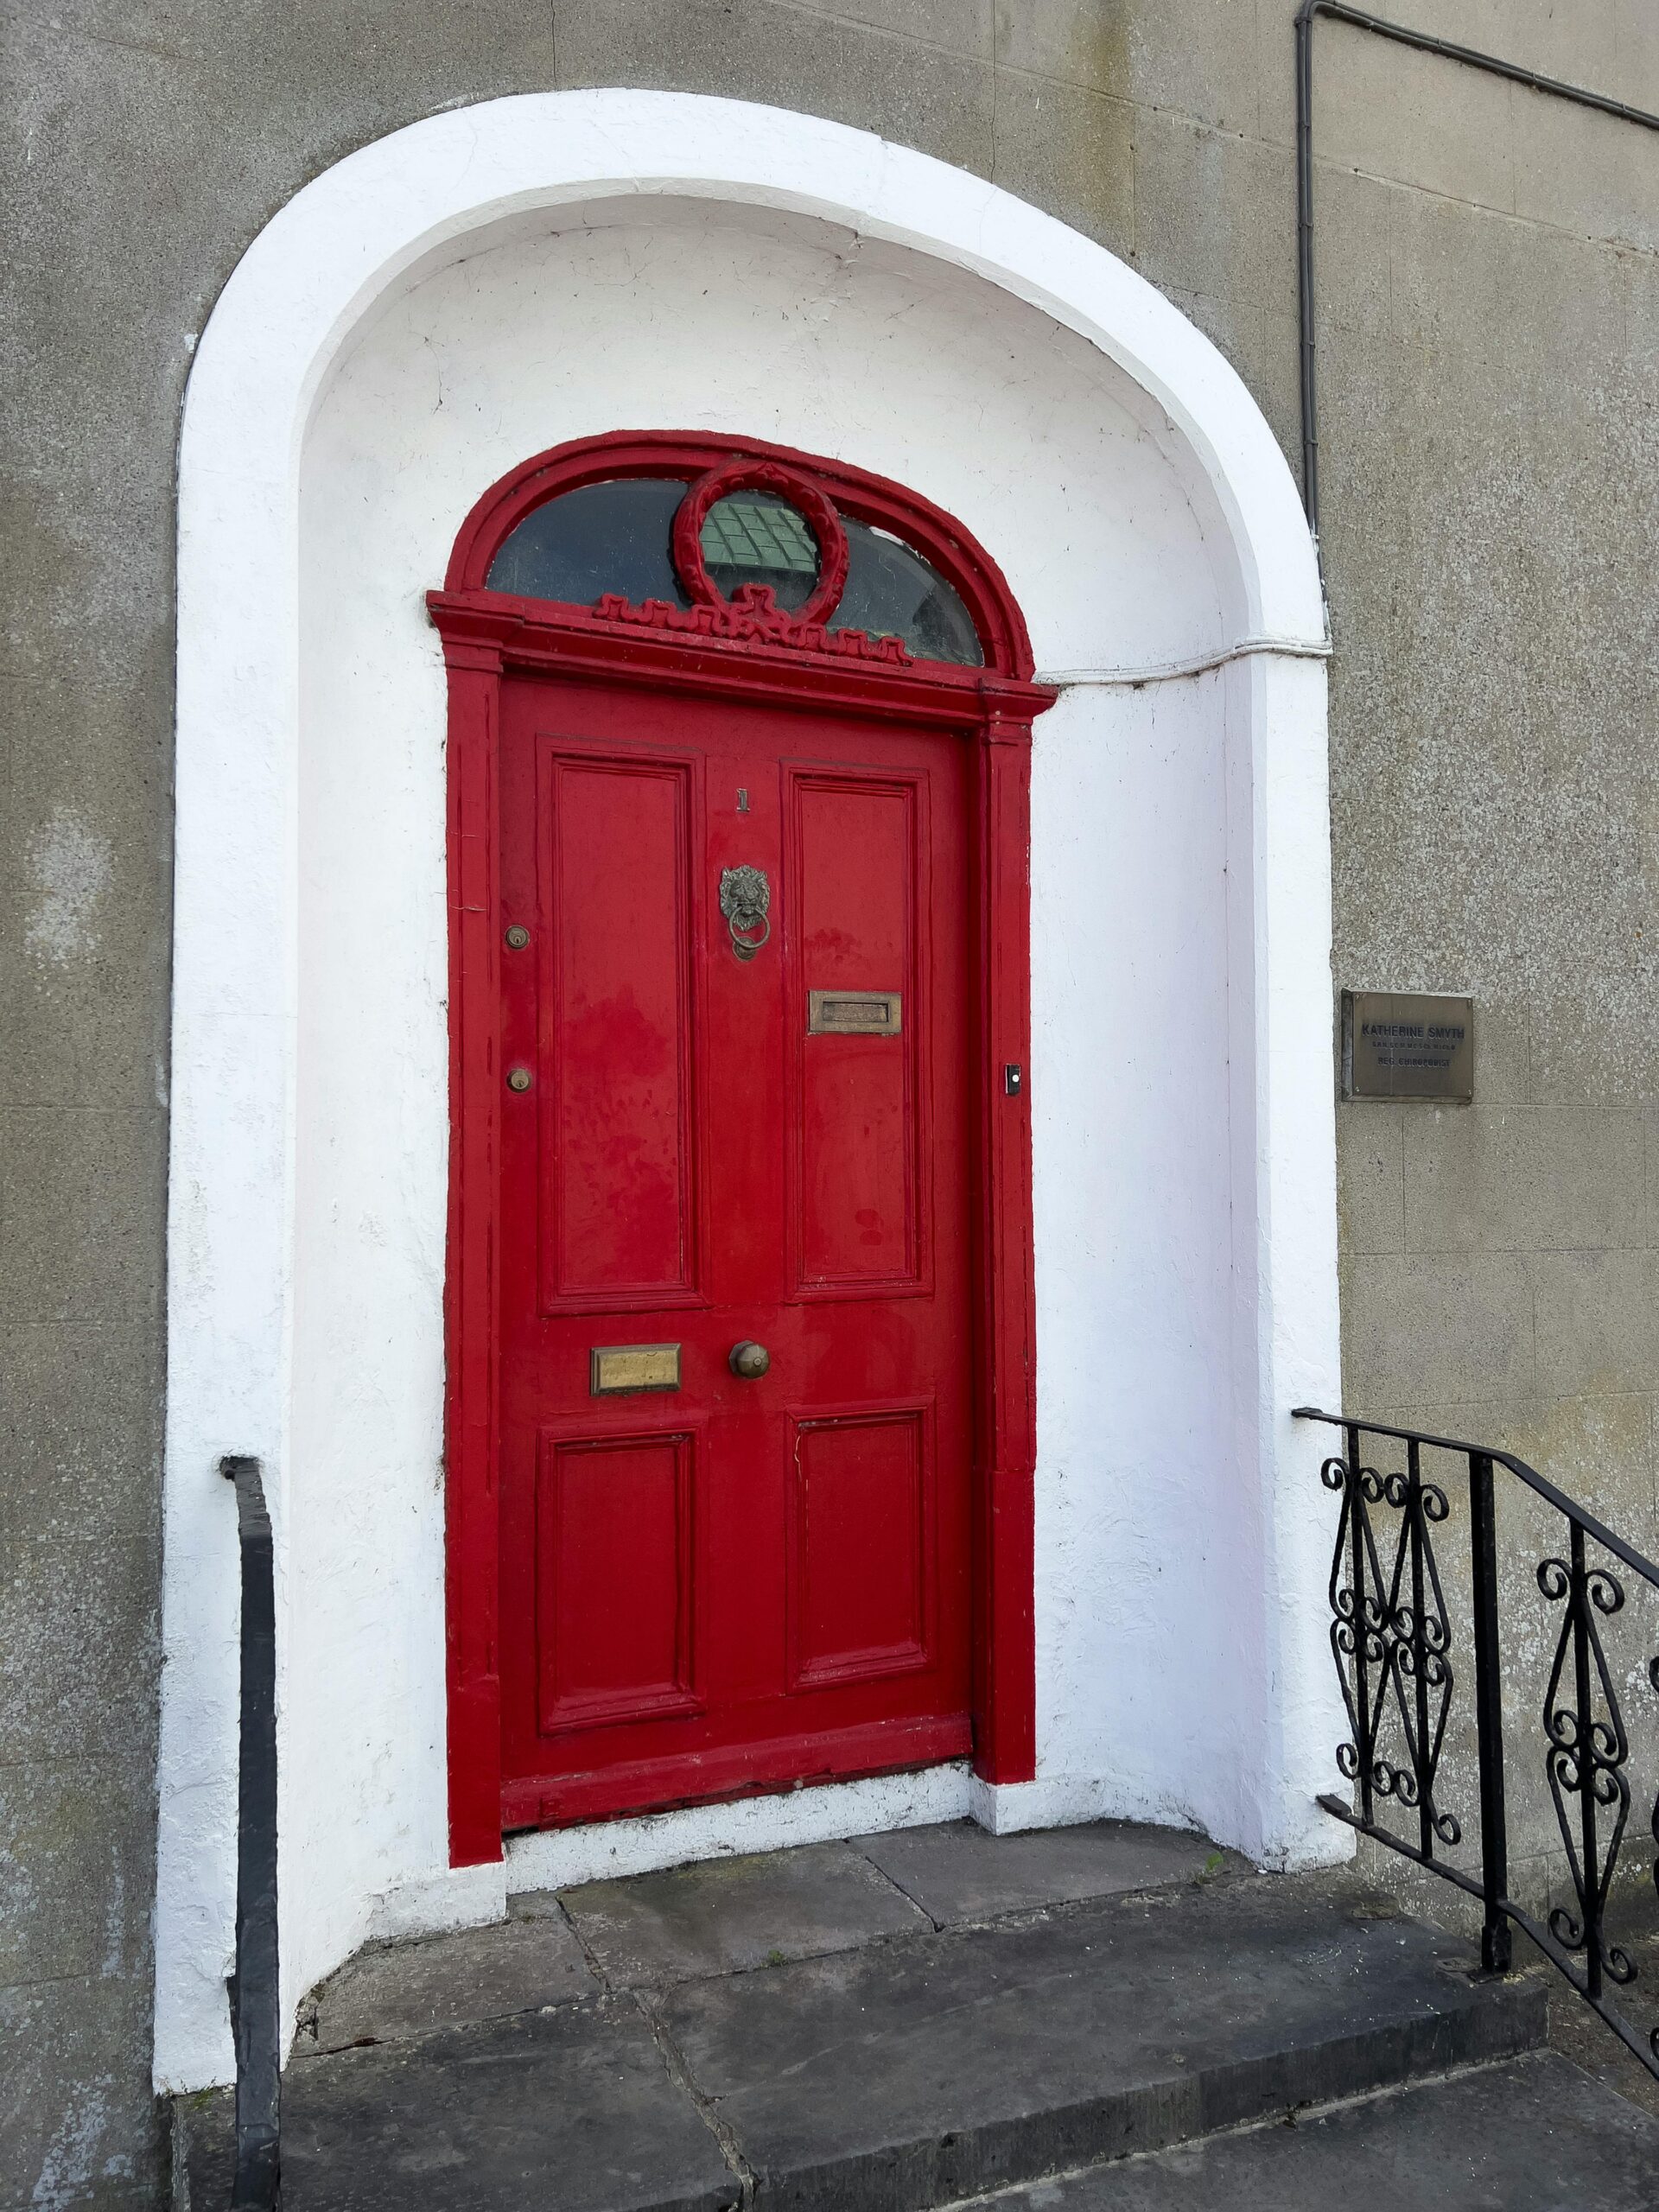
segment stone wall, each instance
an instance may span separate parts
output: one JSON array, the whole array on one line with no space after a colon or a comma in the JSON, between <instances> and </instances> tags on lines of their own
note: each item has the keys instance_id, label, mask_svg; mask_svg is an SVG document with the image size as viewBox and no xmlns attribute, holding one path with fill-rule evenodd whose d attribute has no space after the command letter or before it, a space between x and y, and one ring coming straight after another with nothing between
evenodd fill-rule
<instances>
[{"instance_id":1,"label":"stone wall","mask_svg":"<svg viewBox=\"0 0 1659 2212\"><path fill-rule=\"evenodd\" d=\"M831 115L990 175L1128 257L1223 346L1294 454L1296 412L1291 0L864 0L836 9L772 0L59 0L54 11L23 0L6 11L5 74L19 111L0 148L10 226L4 350L9 803L0 922L0 2209L149 2203L163 2166L149 2079L168 917L171 487L178 410L193 338L247 241L306 179L357 145L438 108L521 90L621 83L712 92ZM1659 777L1652 764L1659 139L1327 25L1317 61L1325 547L1337 647L1332 697L1338 984L1469 989L1480 1001L1478 1097L1471 1109L1344 1107L1339 1114L1349 1398L1513 1446L1651 1546L1659 1260L1648 1161L1659 1142L1659 973L1650 880L1659 862ZM1412 21L1651 108L1659 105L1659 22L1645 0L1397 0Z\"/></svg>"}]
</instances>

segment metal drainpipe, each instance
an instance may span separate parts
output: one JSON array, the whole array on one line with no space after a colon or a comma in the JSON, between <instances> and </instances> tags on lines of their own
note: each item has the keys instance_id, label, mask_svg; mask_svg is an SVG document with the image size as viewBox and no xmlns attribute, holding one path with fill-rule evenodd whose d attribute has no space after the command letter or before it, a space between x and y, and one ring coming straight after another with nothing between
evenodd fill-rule
<instances>
[{"instance_id":1,"label":"metal drainpipe","mask_svg":"<svg viewBox=\"0 0 1659 2212\"><path fill-rule=\"evenodd\" d=\"M1322 16L1407 47L1416 48L1653 130L1659 130L1659 115L1539 73L1504 60L1379 17L1336 0L1302 0L1294 20L1296 60L1296 133L1300 401L1305 509L1318 549L1319 527L1312 136L1312 72L1313 28Z\"/></svg>"}]
</instances>

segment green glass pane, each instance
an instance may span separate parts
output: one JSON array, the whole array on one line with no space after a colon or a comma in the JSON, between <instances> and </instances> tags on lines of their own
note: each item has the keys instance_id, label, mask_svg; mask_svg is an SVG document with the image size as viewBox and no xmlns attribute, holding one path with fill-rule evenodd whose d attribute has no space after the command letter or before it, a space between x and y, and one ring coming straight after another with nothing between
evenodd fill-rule
<instances>
[{"instance_id":1,"label":"green glass pane","mask_svg":"<svg viewBox=\"0 0 1659 2212\"><path fill-rule=\"evenodd\" d=\"M804 604L818 580L819 561L816 541L803 515L785 499L769 493L739 492L717 501L707 512L701 535L702 550L710 578L728 600L742 583L763 584L771 588L779 607L793 609Z\"/></svg>"}]
</instances>

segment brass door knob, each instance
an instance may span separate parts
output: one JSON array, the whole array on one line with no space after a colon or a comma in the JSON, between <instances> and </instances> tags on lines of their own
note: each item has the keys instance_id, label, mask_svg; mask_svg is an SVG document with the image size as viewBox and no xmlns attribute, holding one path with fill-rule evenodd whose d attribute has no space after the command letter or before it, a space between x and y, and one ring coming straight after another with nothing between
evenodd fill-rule
<instances>
[{"instance_id":1,"label":"brass door knob","mask_svg":"<svg viewBox=\"0 0 1659 2212\"><path fill-rule=\"evenodd\" d=\"M742 1379L756 1379L766 1374L770 1367L770 1355L765 1346L753 1340L745 1340L734 1346L728 1356L728 1364L734 1375Z\"/></svg>"}]
</instances>

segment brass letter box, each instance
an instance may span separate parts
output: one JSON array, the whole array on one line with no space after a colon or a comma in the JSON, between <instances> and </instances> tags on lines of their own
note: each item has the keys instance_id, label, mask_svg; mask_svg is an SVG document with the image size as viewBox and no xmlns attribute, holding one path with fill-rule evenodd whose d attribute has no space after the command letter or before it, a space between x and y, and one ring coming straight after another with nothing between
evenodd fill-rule
<instances>
[{"instance_id":1,"label":"brass letter box","mask_svg":"<svg viewBox=\"0 0 1659 2212\"><path fill-rule=\"evenodd\" d=\"M681 1386L679 1343L598 1347L590 1348L590 1394L595 1395L677 1390Z\"/></svg>"},{"instance_id":2,"label":"brass letter box","mask_svg":"<svg viewBox=\"0 0 1659 2212\"><path fill-rule=\"evenodd\" d=\"M898 1035L901 1028L901 993L812 990L809 992L809 1034L842 1033Z\"/></svg>"}]
</instances>

